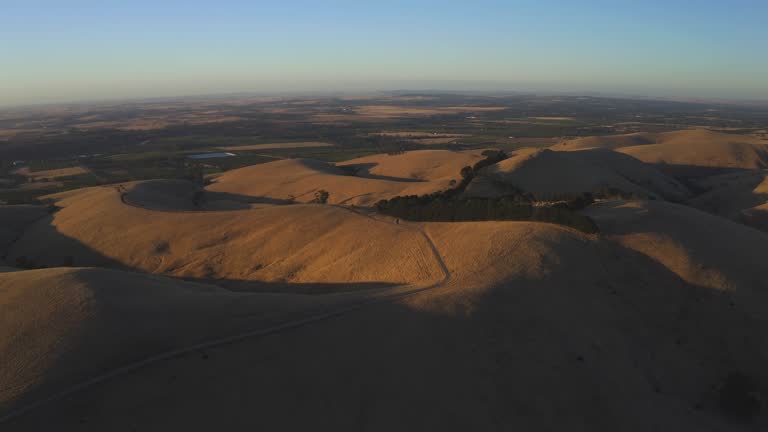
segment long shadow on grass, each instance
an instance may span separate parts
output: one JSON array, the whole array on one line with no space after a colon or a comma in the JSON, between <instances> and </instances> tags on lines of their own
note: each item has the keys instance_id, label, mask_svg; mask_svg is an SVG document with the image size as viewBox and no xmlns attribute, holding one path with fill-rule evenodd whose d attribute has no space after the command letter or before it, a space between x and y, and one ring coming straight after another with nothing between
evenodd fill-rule
<instances>
[{"instance_id":1,"label":"long shadow on grass","mask_svg":"<svg viewBox=\"0 0 768 432\"><path fill-rule=\"evenodd\" d=\"M108 430L110 426L162 424L177 429L206 429L226 419L229 429L320 430L661 430L671 425L678 431L725 430L750 425L757 431L766 423L766 415L754 411L753 401L765 393L767 354L763 347L768 328L755 312L767 308L766 299L741 287L730 293L693 286L648 257L606 241L585 241L557 249L549 261L550 271L535 279L517 276L487 288L469 279L442 292L408 301L379 304L267 338L248 339L224 348L206 349L178 360L166 360L138 374L74 396L9 425L7 430L43 430L54 424L57 430ZM179 345L181 338L172 337L178 328L168 324L131 341L130 333L113 335L99 329L136 323L115 321L88 323L80 330L70 352L51 366L50 380L28 394L30 400L115 366L114 352L104 351L97 368L68 369L81 364L85 354L107 339L106 347L130 352L132 360ZM204 314L193 329L216 325L217 317ZM185 316L180 310L158 308L157 314ZM248 298L235 296L233 305ZM152 394L151 403L139 403Z\"/></svg>"}]
</instances>

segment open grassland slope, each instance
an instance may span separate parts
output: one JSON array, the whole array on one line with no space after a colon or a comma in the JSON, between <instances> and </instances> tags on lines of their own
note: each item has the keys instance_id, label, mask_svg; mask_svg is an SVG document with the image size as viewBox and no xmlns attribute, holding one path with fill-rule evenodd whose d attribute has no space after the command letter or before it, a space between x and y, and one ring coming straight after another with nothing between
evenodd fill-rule
<instances>
[{"instance_id":1,"label":"open grassland slope","mask_svg":"<svg viewBox=\"0 0 768 432\"><path fill-rule=\"evenodd\" d=\"M740 220L743 212L751 208L765 204L768 199L768 185L767 172L763 169L729 173L696 179L693 183L696 187L704 191L687 202L690 206L724 217L735 220Z\"/></svg>"},{"instance_id":2,"label":"open grassland slope","mask_svg":"<svg viewBox=\"0 0 768 432\"><path fill-rule=\"evenodd\" d=\"M721 173L730 170L756 169L765 167L768 160L766 142L753 136L725 133L702 129L693 129L659 133L637 133L621 135L593 136L562 141L551 148L555 150L567 151L591 148L609 148L625 153L645 162L656 164L667 174L683 177L697 177Z\"/></svg>"},{"instance_id":3,"label":"open grassland slope","mask_svg":"<svg viewBox=\"0 0 768 432\"><path fill-rule=\"evenodd\" d=\"M96 187L53 196L61 210L33 224L9 251L10 263L21 259L30 264L50 266L65 265L118 267L191 278L260 281L343 283L428 283L443 276L428 243L419 233L406 227L377 221L343 208L319 205L270 206L254 210L185 212L149 210L124 203L114 187Z\"/></svg>"},{"instance_id":4,"label":"open grassland slope","mask_svg":"<svg viewBox=\"0 0 768 432\"><path fill-rule=\"evenodd\" d=\"M0 377L0 417L15 407L45 398L99 375L158 354L257 328L265 328L290 318L303 317L307 311L322 311L352 301L352 296L324 296L316 299L309 296L266 293L252 294L234 293L212 285L186 282L157 276L94 268L52 268L26 271L10 269L0 274L0 355L3 360Z\"/></svg>"},{"instance_id":5,"label":"open grassland slope","mask_svg":"<svg viewBox=\"0 0 768 432\"><path fill-rule=\"evenodd\" d=\"M764 365L768 358L763 342L767 327L760 308L766 308L765 285L751 283L765 279L764 267L738 263L767 242L759 233L738 252L745 228L721 220L724 237L705 242L693 237L698 224L714 224L713 217L666 203L628 202L595 209L609 237L587 236L559 226L521 222L419 223L443 258L451 276L447 283L413 297L362 309L278 335L207 349L199 355L170 359L90 388L3 425L9 431L34 430L52 422L61 430L109 430L128 423L142 430L279 429L374 430L492 430L500 427L530 430L703 430L761 430L766 424L765 413L747 422L727 418L721 390L739 373L756 382L765 382ZM677 264L683 250L690 266L708 266L726 279L700 278ZM676 246L647 251L631 242L631 236L656 236ZM730 261L710 262L727 241ZM700 218L687 230L678 225L691 218ZM732 396L736 402L750 391Z\"/></svg>"},{"instance_id":6,"label":"open grassland slope","mask_svg":"<svg viewBox=\"0 0 768 432\"><path fill-rule=\"evenodd\" d=\"M377 176L426 181L438 181L456 178L463 167L473 165L484 158L479 151L458 152L443 150L417 150L394 155L373 155L346 161L338 165L359 169L360 176L369 176L373 178Z\"/></svg>"},{"instance_id":7,"label":"open grassland slope","mask_svg":"<svg viewBox=\"0 0 768 432\"><path fill-rule=\"evenodd\" d=\"M229 171L216 178L214 183L208 186L206 190L250 197L256 197L304 202L313 201L315 192L322 190L329 191L329 203L369 206L382 199L386 199L399 195L419 195L449 188L452 180L459 181L461 168L475 163L484 158L477 152L454 152L442 150L424 150L395 155L378 155L347 161L336 166L324 162L305 159L283 160Z\"/></svg>"},{"instance_id":8,"label":"open grassland slope","mask_svg":"<svg viewBox=\"0 0 768 432\"><path fill-rule=\"evenodd\" d=\"M616 189L629 194L674 200L681 200L688 196L688 192L684 186L650 166L633 158L608 150L599 149L568 152L558 152L547 149L523 149L511 153L509 158L485 169L470 185L467 191L468 196L492 196L506 193L503 185L510 185L531 193L540 198L573 196L586 192L594 193L610 189Z\"/></svg>"},{"instance_id":9,"label":"open grassland slope","mask_svg":"<svg viewBox=\"0 0 768 432\"><path fill-rule=\"evenodd\" d=\"M656 134L644 132L618 135L592 136L564 140L551 147L553 150L564 151L580 150L591 148L600 148L615 149L623 147L646 145L656 143Z\"/></svg>"},{"instance_id":10,"label":"open grassland slope","mask_svg":"<svg viewBox=\"0 0 768 432\"><path fill-rule=\"evenodd\" d=\"M48 214L48 210L45 206L22 205L0 205L0 263L2 263L2 258L6 256L8 247L20 237L26 227L41 218Z\"/></svg>"},{"instance_id":11,"label":"open grassland slope","mask_svg":"<svg viewBox=\"0 0 768 432\"><path fill-rule=\"evenodd\" d=\"M763 258L768 251L768 234L686 206L664 202L644 201L614 201L593 205L586 212L600 227L603 234L628 248L646 255L664 266L689 283L720 291L734 291L740 294L753 292L760 293L768 289L763 262Z\"/></svg>"},{"instance_id":12,"label":"open grassland slope","mask_svg":"<svg viewBox=\"0 0 768 432\"><path fill-rule=\"evenodd\" d=\"M750 136L722 133L705 130L688 130L664 133L658 135L656 144L627 147L623 147L618 150L646 162L656 164L665 172L672 175L682 177L693 177L716 174L724 171L765 168L768 161L766 154L767 147L762 141Z\"/></svg>"},{"instance_id":13,"label":"open grassland slope","mask_svg":"<svg viewBox=\"0 0 768 432\"><path fill-rule=\"evenodd\" d=\"M740 214L738 220L748 225L763 231L768 231L768 203L766 203L743 210Z\"/></svg>"},{"instance_id":14,"label":"open grassland slope","mask_svg":"<svg viewBox=\"0 0 768 432\"><path fill-rule=\"evenodd\" d=\"M330 203L367 204L396 195L423 194L448 188L461 169L483 158L475 153L434 151L365 157L337 165L308 160L287 160L226 172L204 191L187 181L154 181L85 189L50 196L59 210L23 227L23 235L9 246L8 261L39 265L103 266L203 280L199 283L117 270L68 268L17 271L0 267L0 356L10 367L0 371L0 415L129 363L255 329L310 319L319 311L342 311L331 320L313 320L306 326L148 361L144 366L80 390L0 425L3 431L70 430L412 430L738 430L768 430L768 413L758 410L768 394L766 333L768 234L689 207L661 201L602 201L584 210L600 226L600 234L588 235L562 226L528 222L414 223L334 205L276 205L290 200L309 201L319 188L331 192ZM482 170L465 193L503 193L505 185L542 195L575 194L609 188L668 200L688 198L688 189L663 173L631 157L605 149L577 151L518 150L508 159ZM762 179L738 177L750 194L763 194ZM392 292L412 292L411 296L368 302ZM228 291L212 284L270 292L242 293ZM287 294L296 290L316 295Z\"/></svg>"}]
</instances>

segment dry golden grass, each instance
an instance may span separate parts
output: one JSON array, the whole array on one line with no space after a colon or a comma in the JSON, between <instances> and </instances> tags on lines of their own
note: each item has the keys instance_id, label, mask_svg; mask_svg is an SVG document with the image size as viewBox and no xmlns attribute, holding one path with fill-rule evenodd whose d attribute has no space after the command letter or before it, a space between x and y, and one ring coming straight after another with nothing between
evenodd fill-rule
<instances>
[{"instance_id":1,"label":"dry golden grass","mask_svg":"<svg viewBox=\"0 0 768 432\"><path fill-rule=\"evenodd\" d=\"M0 373L0 416L16 403L38 400L88 379L149 356L207 341L217 337L265 327L289 318L354 300L354 296L312 299L299 295L234 293L212 285L194 283L142 274L102 269L57 268L37 270L0 272L0 336L0 352L4 361Z\"/></svg>"},{"instance_id":2,"label":"dry golden grass","mask_svg":"<svg viewBox=\"0 0 768 432\"><path fill-rule=\"evenodd\" d=\"M49 197L62 209L32 223L42 209L0 207L0 220L25 232L7 251L9 262L20 258L44 265L74 264L139 270L146 274L93 268L0 269L0 417L16 405L38 401L116 368L201 342L287 323L307 324L268 336L230 342L169 357L73 393L2 425L4 431L67 430L117 430L129 426L138 430L495 430L731 430L735 425L720 412L718 393L726 376L737 370L761 383L768 382L765 347L768 234L685 206L658 201L601 201L585 211L601 227L599 235L588 235L557 225L525 222L401 223L334 205L272 205L264 198L310 200L317 189L329 190L332 202L368 204L393 195L429 193L446 187L462 168L483 158L479 153L433 150L359 158L337 166L313 160L283 160L227 172L206 190L202 211L192 204L196 188L189 182L160 180L69 191ZM533 192L579 193L601 185L665 196L686 196L686 188L654 168L624 154L605 149L565 152L525 149L483 172ZM725 184L756 197L768 191L763 172L697 180L702 188ZM430 288L415 295L375 304L370 301L423 286ZM277 293L234 293L215 284ZM768 424L768 414L762 412L752 421L756 431ZM671 147L696 136L668 136ZM159 275L203 279L209 283L193 283ZM312 318L333 310L333 319L318 321ZM243 210L207 211L219 204L224 206ZM762 219L763 205L748 214ZM267 202L251 209L254 198Z\"/></svg>"},{"instance_id":3,"label":"dry golden grass","mask_svg":"<svg viewBox=\"0 0 768 432\"><path fill-rule=\"evenodd\" d=\"M720 133L704 130L690 130L662 134L657 139L658 144L654 144L622 148L618 150L646 162L663 165L664 170L674 175L689 176L697 176L701 173L710 174L715 170L730 169L753 169L765 167L768 161L766 154L767 147L758 140L749 136ZM701 168L708 168L713 169L705 171Z\"/></svg>"},{"instance_id":4,"label":"dry golden grass","mask_svg":"<svg viewBox=\"0 0 768 432\"><path fill-rule=\"evenodd\" d=\"M12 263L22 256L40 265L54 266L66 263L91 266L120 266L147 272L194 278L263 281L345 283L358 282L425 283L441 277L440 270L423 238L409 229L373 220L344 209L319 205L272 206L254 210L197 212L155 211L125 205L114 187L97 187L55 195L56 205L63 207L53 217L27 228L25 235L12 247L8 255ZM397 249L404 252L394 255L388 251Z\"/></svg>"},{"instance_id":5,"label":"dry golden grass","mask_svg":"<svg viewBox=\"0 0 768 432\"><path fill-rule=\"evenodd\" d=\"M745 295L750 292L758 293L768 288L762 274L762 258L768 251L768 234L759 232L739 224L681 205L662 202L615 202L602 204L589 209L588 214L594 218L604 233L629 248L648 256L691 284L721 291L743 290Z\"/></svg>"},{"instance_id":6,"label":"dry golden grass","mask_svg":"<svg viewBox=\"0 0 768 432\"><path fill-rule=\"evenodd\" d=\"M656 142L656 134L644 133L635 133L620 135L598 136L594 136L564 140L551 147L554 150L578 150L590 148L606 148L615 149L625 147L652 144Z\"/></svg>"},{"instance_id":7,"label":"dry golden grass","mask_svg":"<svg viewBox=\"0 0 768 432\"><path fill-rule=\"evenodd\" d=\"M437 182L452 178L457 178L463 167L472 165L485 158L481 154L482 150L466 151L462 152L443 150L418 150L396 155L375 155L349 160L339 164L341 166L351 166L366 167L368 174L395 178L421 180L428 182Z\"/></svg>"},{"instance_id":8,"label":"dry golden grass","mask_svg":"<svg viewBox=\"0 0 768 432\"><path fill-rule=\"evenodd\" d=\"M768 199L768 179L764 170L755 170L730 173L701 178L695 181L696 186L706 191L691 199L688 204L699 209L735 220L740 220L742 211L765 203Z\"/></svg>"},{"instance_id":9,"label":"dry golden grass","mask_svg":"<svg viewBox=\"0 0 768 432\"><path fill-rule=\"evenodd\" d=\"M534 194L543 200L549 197L577 196L585 192L597 192L610 188L615 188L627 193L634 193L640 196L661 197L678 200L685 199L689 195L685 187L675 180L663 174L654 168L630 157L608 150L599 149L570 152L558 152L547 149L523 149L510 153L510 158L486 169L483 174L471 182L466 192L467 196L496 196L508 193L504 185L511 185Z\"/></svg>"},{"instance_id":10,"label":"dry golden grass","mask_svg":"<svg viewBox=\"0 0 768 432\"><path fill-rule=\"evenodd\" d=\"M40 430L53 423L61 430L110 430L128 422L139 429L211 430L225 422L228 429L355 430L362 424L389 430L409 429L478 430L501 424L517 429L656 430L672 425L674 430L697 431L706 426L728 430L732 424L717 411L717 387L731 370L742 370L762 381L768 356L760 347L765 335L765 271L759 261L768 242L766 235L688 208L665 203L617 202L593 209L604 236L591 237L554 225L518 222L421 224L452 273L448 283L431 291L392 303L369 307L271 337L251 339L160 362L81 391L3 426L9 431ZM51 365L75 365L78 374L92 368L110 352L124 356L126 346L139 346L142 353L149 353L147 339L162 347L176 344L167 335L198 336L198 331L214 333L260 302L231 295L228 305L223 293L157 280L150 283L122 275L88 274L83 270L46 270L14 274L9 284L20 304L41 304L35 315L12 318L8 331L31 328L30 321L59 323L49 330L34 330L34 352L11 348L13 365L30 364L21 376L45 390L56 388L53 377L73 376L71 371ZM77 348L63 357L59 346L48 348L52 339ZM90 342L85 346L71 343L73 333ZM24 352L43 353L27 363ZM49 288L52 280L61 280L58 291ZM536 410L510 408L534 403ZM141 300L147 298L158 307L148 308ZM707 239L702 230L718 233ZM108 283L96 288L95 278ZM224 308L236 313L218 315ZM298 219L293 227L307 227ZM71 291L70 297L52 295ZM763 413L755 422L766 422Z\"/></svg>"},{"instance_id":11,"label":"dry golden grass","mask_svg":"<svg viewBox=\"0 0 768 432\"><path fill-rule=\"evenodd\" d=\"M768 231L768 203L764 203L753 207L742 210L736 219L738 221L757 229L764 231Z\"/></svg>"},{"instance_id":12,"label":"dry golden grass","mask_svg":"<svg viewBox=\"0 0 768 432\"><path fill-rule=\"evenodd\" d=\"M215 183L207 187L210 191L257 197L262 197L286 200L292 197L299 202L308 202L312 200L316 191L323 189L330 193L329 203L368 206L380 200L399 195L419 195L449 188L452 180L460 181L460 169L484 158L478 152L455 152L444 150L420 150L398 155L376 155L348 161L338 165L361 169L355 177L336 166L318 161L302 159L282 160L230 171L216 178Z\"/></svg>"},{"instance_id":13,"label":"dry golden grass","mask_svg":"<svg viewBox=\"0 0 768 432\"><path fill-rule=\"evenodd\" d=\"M768 162L768 148L763 141L749 135L730 134L703 129L686 130L654 134L646 133L636 133L624 135L589 137L563 141L551 148L555 150L577 150L596 147L609 148L625 153L645 162L656 164L667 173L677 176L692 177L715 174L725 169L753 169L765 167Z\"/></svg>"}]
</instances>

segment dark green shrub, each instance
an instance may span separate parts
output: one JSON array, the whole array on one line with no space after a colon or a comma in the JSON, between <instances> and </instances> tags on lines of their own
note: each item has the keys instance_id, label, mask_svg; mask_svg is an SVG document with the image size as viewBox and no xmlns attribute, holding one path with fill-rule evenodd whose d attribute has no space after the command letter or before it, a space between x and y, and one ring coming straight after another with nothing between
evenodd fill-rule
<instances>
[{"instance_id":1,"label":"dark green shrub","mask_svg":"<svg viewBox=\"0 0 768 432\"><path fill-rule=\"evenodd\" d=\"M328 191L322 189L315 192L315 196L312 202L312 203L325 204L327 203L330 195Z\"/></svg>"}]
</instances>

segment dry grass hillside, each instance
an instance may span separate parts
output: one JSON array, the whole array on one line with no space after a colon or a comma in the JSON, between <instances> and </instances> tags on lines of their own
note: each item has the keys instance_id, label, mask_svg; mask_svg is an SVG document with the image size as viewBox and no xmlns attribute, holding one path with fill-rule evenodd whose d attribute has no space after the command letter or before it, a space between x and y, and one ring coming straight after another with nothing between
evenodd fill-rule
<instances>
[{"instance_id":1,"label":"dry grass hillside","mask_svg":"<svg viewBox=\"0 0 768 432\"><path fill-rule=\"evenodd\" d=\"M235 293L212 285L186 282L162 277L95 268L54 268L38 270L0 272L0 306L6 313L0 315L0 350L4 364L0 371L0 413L33 400L43 398L98 375L158 354L254 329L267 328L291 318L300 317L311 311L318 313L355 301L354 295L316 298L300 295Z\"/></svg>"},{"instance_id":2,"label":"dry grass hillside","mask_svg":"<svg viewBox=\"0 0 768 432\"><path fill-rule=\"evenodd\" d=\"M745 226L681 205L663 202L643 201L597 203L586 212L597 222L604 234L628 248L646 255L672 271L687 282L718 291L733 291L739 293L759 294L768 288L761 264L768 249L768 235Z\"/></svg>"},{"instance_id":3,"label":"dry grass hillside","mask_svg":"<svg viewBox=\"0 0 768 432\"><path fill-rule=\"evenodd\" d=\"M768 182L765 170L751 170L749 171L737 172L706 177L695 180L695 186L705 191L691 199L688 204L699 209L731 219L740 220L743 211L753 207L765 204L768 199Z\"/></svg>"},{"instance_id":4,"label":"dry grass hillside","mask_svg":"<svg viewBox=\"0 0 768 432\"><path fill-rule=\"evenodd\" d=\"M22 205L15 205L11 206L0 206L0 264L7 253L7 248L21 236L25 228L32 223L48 214L48 209L42 206Z\"/></svg>"},{"instance_id":5,"label":"dry grass hillside","mask_svg":"<svg viewBox=\"0 0 768 432\"><path fill-rule=\"evenodd\" d=\"M705 130L688 130L658 134L656 144L626 147L617 150L646 162L656 164L666 173L677 176L693 177L716 174L729 170L739 170L764 168L768 159L766 153L767 148L764 142L749 136L722 133Z\"/></svg>"},{"instance_id":6,"label":"dry grass hillside","mask_svg":"<svg viewBox=\"0 0 768 432\"><path fill-rule=\"evenodd\" d=\"M380 200L399 195L419 195L449 188L452 180L460 180L459 173L462 167L473 164L484 158L477 152L455 152L443 150L424 150L395 155L378 155L347 161L337 166L319 161L304 159L283 160L230 171L216 178L206 190L242 196L308 202L314 199L315 192L322 189L330 192L329 203L369 206Z\"/></svg>"},{"instance_id":7,"label":"dry grass hillside","mask_svg":"<svg viewBox=\"0 0 768 432\"><path fill-rule=\"evenodd\" d=\"M380 177L386 177L437 182L456 178L463 167L473 165L484 157L480 155L480 151L458 152L443 150L423 150L419 151L412 151L395 155L376 155L364 157L343 162L340 166L358 168L361 176Z\"/></svg>"},{"instance_id":8,"label":"dry grass hillside","mask_svg":"<svg viewBox=\"0 0 768 432\"><path fill-rule=\"evenodd\" d=\"M763 231L768 231L768 204L762 204L744 210L743 209L739 216L739 221L740 221L748 225Z\"/></svg>"},{"instance_id":9,"label":"dry grass hillside","mask_svg":"<svg viewBox=\"0 0 768 432\"><path fill-rule=\"evenodd\" d=\"M98 187L65 193L54 197L61 210L31 226L8 253L10 262L21 258L36 265L110 266L198 279L220 279L249 281L321 283L391 283L430 282L443 276L428 245L420 233L406 227L377 221L343 208L315 205L269 206L261 209L226 211L157 211L124 204L120 193L111 187Z\"/></svg>"},{"instance_id":10,"label":"dry grass hillside","mask_svg":"<svg viewBox=\"0 0 768 432\"><path fill-rule=\"evenodd\" d=\"M656 134L642 132L629 134L615 135L597 136L581 137L572 139L564 140L551 147L553 150L566 151L579 150L593 148L598 148L615 149L623 147L646 145L656 143Z\"/></svg>"},{"instance_id":11,"label":"dry grass hillside","mask_svg":"<svg viewBox=\"0 0 768 432\"><path fill-rule=\"evenodd\" d=\"M0 266L0 429L4 431L207 430L417 430L636 431L767 430L768 363L768 268L762 263L768 251L768 233L671 201L686 202L730 218L737 213L761 220L764 175L760 170L691 180L688 187L655 166L651 154L689 158L688 165L724 168L738 160L744 169L762 164L760 145L708 132L685 131L654 135L655 144L570 151L522 149L481 170L464 192L470 196L499 196L517 187L545 198L613 188L654 200L601 200L581 211L599 226L598 234L586 234L561 225L530 222L410 222L355 208L398 195L423 194L450 188L462 168L485 158L477 151L428 150L360 158L335 165L307 159L282 160L226 172L204 189L186 180L154 180L80 189L48 196L53 207L0 207L0 235L8 263L28 266L28 270ZM321 188L330 192L329 205L308 203ZM629 155L641 147L650 149L643 161ZM640 141L639 134L615 139L615 144Z\"/></svg>"},{"instance_id":12,"label":"dry grass hillside","mask_svg":"<svg viewBox=\"0 0 768 432\"><path fill-rule=\"evenodd\" d=\"M767 424L763 415L750 424L733 422L720 412L720 388L736 371L756 380L765 380L764 365L768 355L761 347L766 325L760 310L765 307L764 285L747 285L767 276L749 260L749 276L731 275L744 270L739 262L768 244L759 233L723 264L711 262L721 246L695 238L696 224L685 231L682 222L715 226L728 235L745 241L744 227L671 204L632 202L604 206L595 211L609 238L589 237L555 225L515 222L421 224L444 259L452 278L433 290L395 302L375 305L281 334L208 349L199 355L169 359L90 388L8 423L8 431L34 430L53 421L62 430L105 430L129 423L143 430L225 428L230 429L417 430L492 430L498 425L529 430L683 430L759 428ZM660 251L647 250L631 241L634 236L654 236L667 242ZM712 274L703 279L688 272L689 266L710 266L728 282L720 286ZM677 265L684 256L688 267Z\"/></svg>"},{"instance_id":13,"label":"dry grass hillside","mask_svg":"<svg viewBox=\"0 0 768 432\"><path fill-rule=\"evenodd\" d=\"M684 177L697 177L722 173L724 171L764 168L768 160L766 142L750 135L733 134L701 129L692 129L659 133L637 133L622 135L592 136L562 141L551 148L555 150L567 151L591 148L605 148L612 149L625 153L645 162L656 164L667 174Z\"/></svg>"},{"instance_id":14,"label":"dry grass hillside","mask_svg":"<svg viewBox=\"0 0 768 432\"><path fill-rule=\"evenodd\" d=\"M587 191L592 193L612 188L640 196L669 199L678 201L686 198L689 194L685 187L675 180L663 174L651 166L625 155L608 150L599 149L568 152L558 152L547 149L521 149L510 154L510 158L489 167L471 183L467 191L467 195L474 196L496 195L505 193L504 185L510 185L532 193L543 198L568 195L577 195Z\"/></svg>"}]
</instances>

